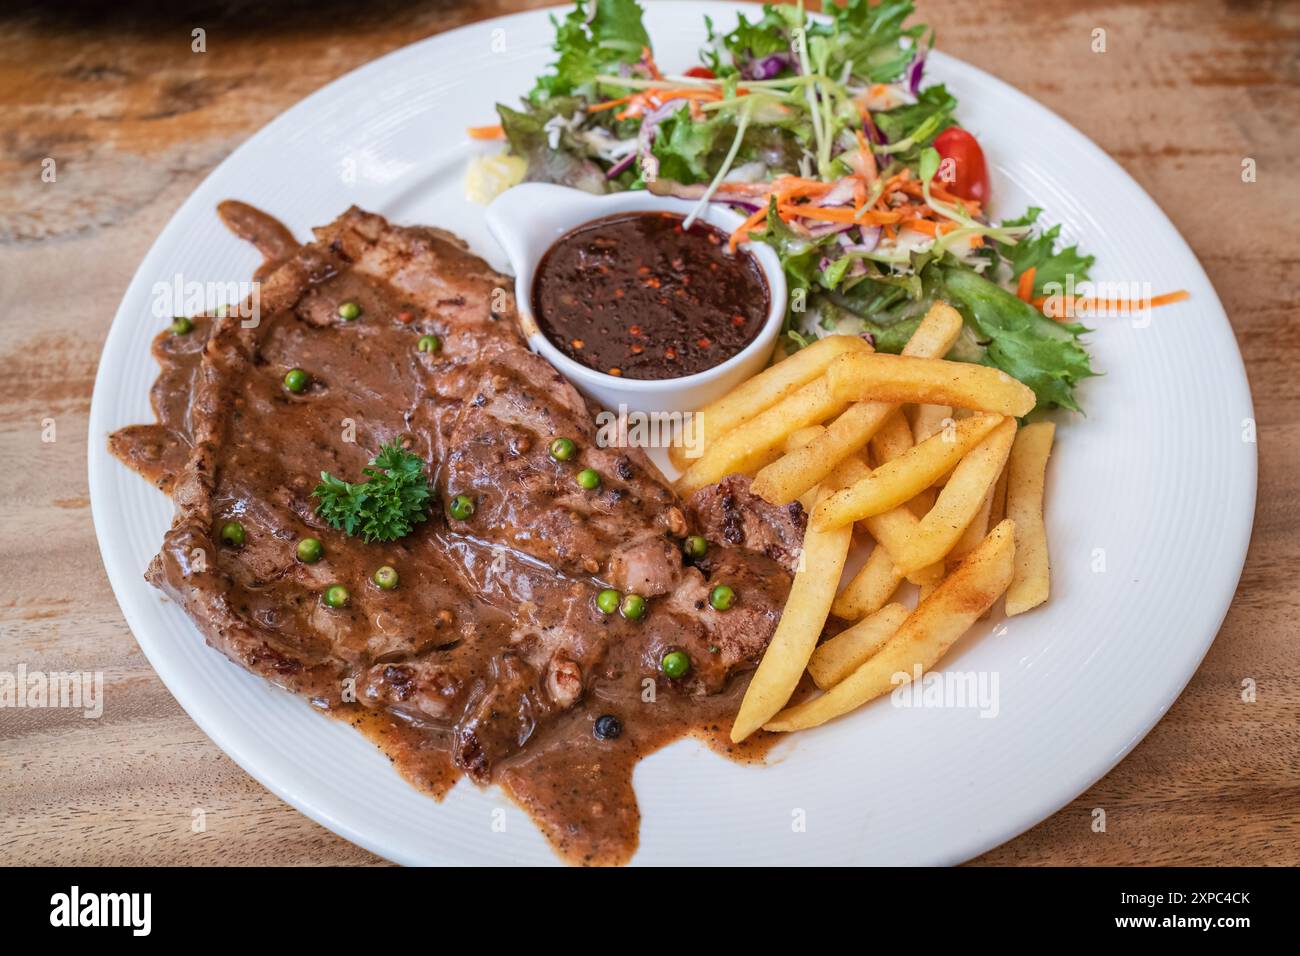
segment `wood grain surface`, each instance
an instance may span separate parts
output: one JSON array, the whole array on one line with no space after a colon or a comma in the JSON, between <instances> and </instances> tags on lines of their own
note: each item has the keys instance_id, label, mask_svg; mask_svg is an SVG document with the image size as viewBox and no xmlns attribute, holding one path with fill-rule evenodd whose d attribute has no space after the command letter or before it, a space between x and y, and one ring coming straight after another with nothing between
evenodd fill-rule
<instances>
[{"instance_id":1,"label":"wood grain surface","mask_svg":"<svg viewBox=\"0 0 1300 956\"><path fill-rule=\"evenodd\" d=\"M298 814L251 779L207 739L158 680L123 620L101 565L90 517L85 458L87 418L100 349L118 302L144 253L182 200L225 155L274 116L326 82L377 56L444 29L538 4L505 0L338 3L243 3L167 4L140 1L109 5L9 4L0 16L0 316L0 669L103 670L109 705L98 721L67 710L0 710L0 864L353 864L382 862ZM1260 479L1254 538L1235 603L1200 670L1160 724L1115 770L1055 816L977 861L989 864L1300 864L1300 374L1300 5L1280 2L1008 0L919 0L919 17L938 27L939 47L1000 77L1061 114L1115 157L1165 209L1204 263L1229 313L1248 367L1257 412ZM194 27L207 30L207 54L189 50ZM1107 30L1107 52L1089 49L1093 29ZM40 180L45 158L58 161L57 183ZM1242 183L1242 161L1257 163L1257 182ZM1092 830L1093 808L1106 810L1106 832ZM1241 700L1246 678L1258 688L1254 704ZM195 809L205 811L205 832L191 829ZM41 441L51 419L56 441Z\"/></svg>"}]
</instances>

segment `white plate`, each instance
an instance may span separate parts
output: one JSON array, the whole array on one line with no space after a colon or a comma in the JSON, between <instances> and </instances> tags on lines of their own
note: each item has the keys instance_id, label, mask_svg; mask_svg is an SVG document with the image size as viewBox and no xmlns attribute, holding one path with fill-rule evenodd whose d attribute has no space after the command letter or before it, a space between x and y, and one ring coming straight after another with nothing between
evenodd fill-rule
<instances>
[{"instance_id":1,"label":"white plate","mask_svg":"<svg viewBox=\"0 0 1300 956\"><path fill-rule=\"evenodd\" d=\"M998 676L1000 713L984 720L972 709L900 709L887 700L782 744L768 767L737 766L686 740L644 761L635 778L644 818L637 864L932 864L964 861L1020 833L1067 803L1124 757L1175 700L1213 640L1235 590L1250 534L1256 484L1255 445L1242 439L1252 402L1228 319L1196 258L1156 204L1102 151L1061 119L989 75L945 56L934 55L926 79L947 81L961 101L960 118L981 140L991 162L997 215L1016 215L1031 202L1097 257L1097 279L1150 281L1156 291L1187 288L1192 300L1157 312L1149 328L1103 319L1088 343L1102 376L1086 383L1080 395L1088 414L1061 427L1049 474L1049 530L1055 576L1050 604L1007 623L1004 633L974 633L953 650L944 668ZM431 223L456 231L499 267L503 260L461 187L464 161L479 149L462 130L494 120L493 102L522 96L551 55L547 10L474 24L398 50L345 76L283 114L234 152L191 196L160 235L126 293L105 346L90 413L89 474L94 518L109 579L140 646L178 701L221 748L274 793L343 837L402 863L550 863L557 860L533 825L498 792L460 783L441 806L408 787L365 738L240 669L209 648L188 618L140 577L170 522L171 503L106 453L106 434L123 425L152 420L147 394L156 372L148 344L163 322L150 314L153 285L173 279L247 280L259 257L222 228L213 209L224 198L240 198L272 212L303 237L353 203L406 223ZM649 3L646 18L660 64L671 70L693 63L707 12L720 25L732 24L738 3ZM495 809L505 809L505 832L493 828Z\"/></svg>"}]
</instances>

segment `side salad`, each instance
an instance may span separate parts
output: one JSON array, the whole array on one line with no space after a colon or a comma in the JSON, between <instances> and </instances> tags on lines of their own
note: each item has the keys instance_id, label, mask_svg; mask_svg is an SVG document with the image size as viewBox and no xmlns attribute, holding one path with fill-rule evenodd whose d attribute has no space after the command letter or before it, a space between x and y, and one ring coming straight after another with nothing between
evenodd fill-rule
<instances>
[{"instance_id":1,"label":"side salad","mask_svg":"<svg viewBox=\"0 0 1300 956\"><path fill-rule=\"evenodd\" d=\"M1043 230L1035 207L1016 219L993 222L987 214L990 183L981 146L954 118L957 101L945 85L922 82L934 34L923 25L909 25L911 0L845 0L813 18L798 4L766 5L754 21L741 16L734 30L720 34L706 17L708 37L698 63L674 75L660 71L636 0L583 0L555 25L557 58L517 108L499 104L500 126L471 129L477 138L505 137L511 153L526 164L525 178L599 192L638 189L697 201L696 214L709 202L727 203L748 217L730 240L767 242L780 254L791 292L785 335L795 349L830 333L870 334L878 351L899 352L934 299L951 303L965 318L964 335L949 357L998 367L1033 388L1040 408L1078 409L1077 384L1094 373L1079 337L1087 331L1081 324L1053 320L1042 312L1049 293L1086 280L1094 258L1060 242L1058 225Z\"/></svg>"}]
</instances>

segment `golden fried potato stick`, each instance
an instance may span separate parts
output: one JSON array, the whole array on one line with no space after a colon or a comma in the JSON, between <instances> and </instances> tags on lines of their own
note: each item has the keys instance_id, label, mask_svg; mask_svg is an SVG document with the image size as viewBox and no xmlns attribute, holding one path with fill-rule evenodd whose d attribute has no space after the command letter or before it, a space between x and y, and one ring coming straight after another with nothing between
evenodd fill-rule
<instances>
[{"instance_id":1,"label":"golden fried potato stick","mask_svg":"<svg viewBox=\"0 0 1300 956\"><path fill-rule=\"evenodd\" d=\"M1016 525L1016 557L1014 577L1007 592L1005 611L1009 617L1021 613L1047 601L1050 590L1050 565L1043 513L1045 470L1052 446L1055 426L1050 422L1039 422L1022 428L1012 448L1007 468L1006 514Z\"/></svg>"},{"instance_id":2,"label":"golden fried potato stick","mask_svg":"<svg viewBox=\"0 0 1300 956\"><path fill-rule=\"evenodd\" d=\"M899 603L886 605L817 647L808 663L808 670L817 686L825 690L842 680L882 647L895 632L910 613L909 609Z\"/></svg>"},{"instance_id":3,"label":"golden fried potato stick","mask_svg":"<svg viewBox=\"0 0 1300 956\"><path fill-rule=\"evenodd\" d=\"M1025 415L1034 408L1037 399L1033 390L1001 370L992 367L932 358L870 353L842 355L829 366L828 373L833 392L848 401L870 401L948 405L994 414L1016 417Z\"/></svg>"},{"instance_id":4,"label":"golden fried potato stick","mask_svg":"<svg viewBox=\"0 0 1300 956\"><path fill-rule=\"evenodd\" d=\"M919 522L917 529L908 539L902 554L895 557L898 569L906 575L943 560L954 548L966 528L974 519L996 483L998 476L1006 463L1016 436L1016 420L1008 418L991 431L956 467L932 508Z\"/></svg>"},{"instance_id":5,"label":"golden fried potato stick","mask_svg":"<svg viewBox=\"0 0 1300 956\"><path fill-rule=\"evenodd\" d=\"M872 535L890 556L891 560L894 553L902 553L907 539L914 533L920 521L912 510L915 500L883 514L864 519L857 525ZM871 470L858 454L842 461L837 471L847 485L863 480L870 474ZM944 566L941 561L906 577L912 582L919 585L936 582L944 576ZM815 504L805 502L805 508L811 513Z\"/></svg>"},{"instance_id":6,"label":"golden fried potato stick","mask_svg":"<svg viewBox=\"0 0 1300 956\"><path fill-rule=\"evenodd\" d=\"M902 408L898 406L886 419L870 441L869 446L873 460L882 463L899 457L914 446L913 435Z\"/></svg>"},{"instance_id":7,"label":"golden fried potato stick","mask_svg":"<svg viewBox=\"0 0 1300 956\"><path fill-rule=\"evenodd\" d=\"M966 527L945 559L947 563L954 564L975 548L986 535L990 526L990 513L996 484L990 488L974 517Z\"/></svg>"},{"instance_id":8,"label":"golden fried potato stick","mask_svg":"<svg viewBox=\"0 0 1300 956\"><path fill-rule=\"evenodd\" d=\"M700 451L704 451L721 436L731 431L823 374L835 358L855 351L870 352L872 347L863 339L856 336L838 335L825 337L771 366L696 413L698 420L696 427L703 429ZM678 469L686 471L694 459L689 456L689 448L675 444L669 448L669 458Z\"/></svg>"},{"instance_id":9,"label":"golden fried potato stick","mask_svg":"<svg viewBox=\"0 0 1300 956\"><path fill-rule=\"evenodd\" d=\"M730 474L747 471L774 449L779 447L791 433L833 417L843 411L847 403L832 396L825 377L808 383L709 444L705 452L677 481L676 490L684 498L700 488L713 484Z\"/></svg>"},{"instance_id":10,"label":"golden fried potato stick","mask_svg":"<svg viewBox=\"0 0 1300 956\"><path fill-rule=\"evenodd\" d=\"M1007 519L992 530L982 543L912 612L885 645L839 683L820 696L784 710L763 725L769 731L792 731L816 726L852 710L902 684L934 667L947 651L994 602L1005 591L1012 578L1015 557L1014 524Z\"/></svg>"},{"instance_id":11,"label":"golden fried potato stick","mask_svg":"<svg viewBox=\"0 0 1300 956\"><path fill-rule=\"evenodd\" d=\"M1008 477L1008 468L1004 466L1002 473L993 489L988 523L990 527L996 526L1006 515L1006 493Z\"/></svg>"},{"instance_id":12,"label":"golden fried potato stick","mask_svg":"<svg viewBox=\"0 0 1300 956\"><path fill-rule=\"evenodd\" d=\"M797 430L786 437L781 450L784 454L802 447L825 433L825 427L820 425L812 425Z\"/></svg>"},{"instance_id":13,"label":"golden fried potato stick","mask_svg":"<svg viewBox=\"0 0 1300 956\"><path fill-rule=\"evenodd\" d=\"M805 533L801 565L794 578L780 621L744 696L730 734L732 742L739 742L757 730L786 704L794 691L822 634L840 579L851 542L852 525L845 526L821 533L810 527ZM829 493L845 480L838 469L827 479L825 493Z\"/></svg>"},{"instance_id":14,"label":"golden fried potato stick","mask_svg":"<svg viewBox=\"0 0 1300 956\"><path fill-rule=\"evenodd\" d=\"M923 404L916 406L911 418L911 423L914 443L920 443L943 429L945 425L953 421L954 412L952 406Z\"/></svg>"},{"instance_id":15,"label":"golden fried potato stick","mask_svg":"<svg viewBox=\"0 0 1300 956\"><path fill-rule=\"evenodd\" d=\"M864 528L889 554L892 560L906 552L906 543L917 531L919 520L908 504L878 515L874 515L861 520L857 525ZM935 583L944 576L945 568L943 562L937 562L927 568L905 576L910 582L919 586Z\"/></svg>"},{"instance_id":16,"label":"golden fried potato stick","mask_svg":"<svg viewBox=\"0 0 1300 956\"><path fill-rule=\"evenodd\" d=\"M1005 419L997 415L980 415L958 422L950 433L946 430L876 468L866 478L818 503L812 518L812 526L825 530L886 512L910 500L951 469Z\"/></svg>"},{"instance_id":17,"label":"golden fried potato stick","mask_svg":"<svg viewBox=\"0 0 1300 956\"><path fill-rule=\"evenodd\" d=\"M892 403L864 402L849 406L828 428L825 436L797 453L792 453L763 468L754 480L753 491L771 503L786 504L797 499L811 487L824 479L839 462L863 449L896 406ZM949 351L961 333L962 320L959 314L945 303L934 303L904 348L904 355L922 357L941 357Z\"/></svg>"},{"instance_id":18,"label":"golden fried potato stick","mask_svg":"<svg viewBox=\"0 0 1300 956\"><path fill-rule=\"evenodd\" d=\"M896 568L893 558L884 546L877 543L863 566L838 595L832 605L831 612L838 619L855 621L878 610L886 604L897 590L905 576Z\"/></svg>"}]
</instances>

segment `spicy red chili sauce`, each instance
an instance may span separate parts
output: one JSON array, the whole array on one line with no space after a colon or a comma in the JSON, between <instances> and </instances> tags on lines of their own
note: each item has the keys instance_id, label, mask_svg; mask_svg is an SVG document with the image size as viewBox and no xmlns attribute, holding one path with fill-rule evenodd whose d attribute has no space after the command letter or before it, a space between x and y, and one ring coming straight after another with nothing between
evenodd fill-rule
<instances>
[{"instance_id":1,"label":"spicy red chili sauce","mask_svg":"<svg viewBox=\"0 0 1300 956\"><path fill-rule=\"evenodd\" d=\"M757 336L769 313L770 292L757 260L746 251L728 252L727 235L708 223L696 221L689 230L683 229L684 217L675 214L654 212L620 214L588 222L560 238L542 257L532 287L532 308L542 333L567 356L594 370L634 379L670 379L706 371L738 353Z\"/></svg>"}]
</instances>

